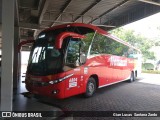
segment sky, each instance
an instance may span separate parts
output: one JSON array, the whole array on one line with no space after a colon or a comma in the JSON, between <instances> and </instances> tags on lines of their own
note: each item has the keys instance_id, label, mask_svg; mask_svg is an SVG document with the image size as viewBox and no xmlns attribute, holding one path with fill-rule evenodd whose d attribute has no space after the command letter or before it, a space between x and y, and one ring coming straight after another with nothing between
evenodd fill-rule
<instances>
[{"instance_id":1,"label":"sky","mask_svg":"<svg viewBox=\"0 0 160 120\"><path fill-rule=\"evenodd\" d=\"M159 37L160 35L160 13L155 14L153 15L140 20L129 24L122 27L125 29L131 29L135 31L135 33L142 34L144 37L151 38ZM157 27L159 27L159 31L158 32Z\"/></svg>"}]
</instances>

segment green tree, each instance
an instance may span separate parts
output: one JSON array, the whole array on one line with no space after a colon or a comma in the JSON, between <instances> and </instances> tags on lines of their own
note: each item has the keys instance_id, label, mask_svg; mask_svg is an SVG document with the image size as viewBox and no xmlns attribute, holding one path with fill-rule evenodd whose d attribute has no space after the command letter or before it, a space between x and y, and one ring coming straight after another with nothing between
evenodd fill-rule
<instances>
[{"instance_id":1,"label":"green tree","mask_svg":"<svg viewBox=\"0 0 160 120\"><path fill-rule=\"evenodd\" d=\"M149 51L151 47L155 45L155 42L152 40L150 40L142 36L143 35L135 34L136 33L132 30L126 30L122 28L118 28L109 32L112 33L114 35L115 35L121 39L129 43L133 46L134 46L139 49L140 49L142 53L145 60L148 59L152 59L154 60L155 58L154 53Z\"/></svg>"},{"instance_id":2,"label":"green tree","mask_svg":"<svg viewBox=\"0 0 160 120\"><path fill-rule=\"evenodd\" d=\"M159 25L156 29L156 31L158 31L156 34L156 35L153 39L155 43L155 46L160 46L160 37L159 39L160 33L160 27Z\"/></svg>"}]
</instances>

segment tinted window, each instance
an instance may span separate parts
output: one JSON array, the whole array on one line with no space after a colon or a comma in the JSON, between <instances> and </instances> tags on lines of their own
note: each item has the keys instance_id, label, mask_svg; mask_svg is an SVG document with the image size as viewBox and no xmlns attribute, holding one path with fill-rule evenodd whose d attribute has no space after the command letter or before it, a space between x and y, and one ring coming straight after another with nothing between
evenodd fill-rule
<instances>
[{"instance_id":1,"label":"tinted window","mask_svg":"<svg viewBox=\"0 0 160 120\"><path fill-rule=\"evenodd\" d=\"M86 54L87 55L89 47L91 44L91 42L95 33L93 32L94 33L89 33L85 34L86 38L85 38L81 41L85 44L82 44L81 48L82 52Z\"/></svg>"},{"instance_id":2,"label":"tinted window","mask_svg":"<svg viewBox=\"0 0 160 120\"><path fill-rule=\"evenodd\" d=\"M59 50L54 47L54 40L55 42L54 36L51 35L53 34L48 34L48 36L46 35L39 36L39 37L34 44L32 48L28 65L28 71L30 74L37 75L46 75L58 73L62 71L63 57L62 49L59 49Z\"/></svg>"},{"instance_id":3,"label":"tinted window","mask_svg":"<svg viewBox=\"0 0 160 120\"><path fill-rule=\"evenodd\" d=\"M92 44L91 52L89 53L94 54L111 54L120 56L124 56L128 55L125 53L128 51L128 47L108 37L100 35L101 34L97 34L94 39L93 43Z\"/></svg>"}]
</instances>

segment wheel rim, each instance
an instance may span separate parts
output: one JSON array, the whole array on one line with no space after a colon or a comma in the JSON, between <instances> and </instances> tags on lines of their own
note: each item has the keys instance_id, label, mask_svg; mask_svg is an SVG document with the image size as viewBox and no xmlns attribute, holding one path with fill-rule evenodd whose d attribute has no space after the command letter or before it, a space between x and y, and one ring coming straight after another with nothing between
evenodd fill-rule
<instances>
[{"instance_id":1,"label":"wheel rim","mask_svg":"<svg viewBox=\"0 0 160 120\"><path fill-rule=\"evenodd\" d=\"M90 82L88 86L88 91L91 95L93 93L95 88L94 84Z\"/></svg>"},{"instance_id":2,"label":"wheel rim","mask_svg":"<svg viewBox=\"0 0 160 120\"><path fill-rule=\"evenodd\" d=\"M133 75L131 75L131 81L133 81Z\"/></svg>"},{"instance_id":3,"label":"wheel rim","mask_svg":"<svg viewBox=\"0 0 160 120\"><path fill-rule=\"evenodd\" d=\"M134 78L134 74L132 72L130 80L133 81L134 80L133 76Z\"/></svg>"}]
</instances>

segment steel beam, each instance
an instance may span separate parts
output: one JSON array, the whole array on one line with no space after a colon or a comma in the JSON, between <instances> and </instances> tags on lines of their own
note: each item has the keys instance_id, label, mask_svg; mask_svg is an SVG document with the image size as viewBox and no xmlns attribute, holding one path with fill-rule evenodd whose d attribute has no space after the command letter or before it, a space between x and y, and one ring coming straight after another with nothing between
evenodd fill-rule
<instances>
[{"instance_id":1,"label":"steel beam","mask_svg":"<svg viewBox=\"0 0 160 120\"><path fill-rule=\"evenodd\" d=\"M38 24L34 24L30 23L20 22L19 25L20 28L24 28L33 29L40 29L40 26Z\"/></svg>"},{"instance_id":2,"label":"steel beam","mask_svg":"<svg viewBox=\"0 0 160 120\"><path fill-rule=\"evenodd\" d=\"M150 4L145 4L143 7L139 6L139 8L138 8L134 11L128 11L128 13L120 17L115 17L111 19L105 23L103 24L110 24L117 27L121 27L122 26L130 23L141 19L149 16L159 12L160 11L160 7L158 6L154 6Z\"/></svg>"},{"instance_id":3,"label":"steel beam","mask_svg":"<svg viewBox=\"0 0 160 120\"><path fill-rule=\"evenodd\" d=\"M66 9L72 1L73 0L67 0L67 1L63 7L61 9L59 14L55 20L56 22L61 16L61 15ZM55 22L53 22L53 25L52 23L51 27L54 26Z\"/></svg>"},{"instance_id":4,"label":"steel beam","mask_svg":"<svg viewBox=\"0 0 160 120\"><path fill-rule=\"evenodd\" d=\"M39 18L39 25L42 23L43 19L43 17L48 7L49 1L50 0L47 0L43 3L42 1L42 7L40 11Z\"/></svg>"},{"instance_id":5,"label":"steel beam","mask_svg":"<svg viewBox=\"0 0 160 120\"><path fill-rule=\"evenodd\" d=\"M154 5L160 6L160 3L156 2L152 0L139 0L139 1L147 3Z\"/></svg>"},{"instance_id":6,"label":"steel beam","mask_svg":"<svg viewBox=\"0 0 160 120\"><path fill-rule=\"evenodd\" d=\"M15 27L14 30L14 34L15 32L14 37L14 62L13 67L14 65L13 70L13 88L14 90L18 90L18 86L19 84L17 83L21 82L19 80L20 76L19 75L20 71L18 71L19 61L18 55L18 51L17 47L20 41L19 32L19 27Z\"/></svg>"},{"instance_id":7,"label":"steel beam","mask_svg":"<svg viewBox=\"0 0 160 120\"><path fill-rule=\"evenodd\" d=\"M89 23L91 23L105 15L114 10L120 6L121 6L127 2L131 0L123 0L123 1L118 4L117 4L113 7L102 14L98 17L90 21Z\"/></svg>"},{"instance_id":8,"label":"steel beam","mask_svg":"<svg viewBox=\"0 0 160 120\"><path fill-rule=\"evenodd\" d=\"M18 2L19 1L15 0L15 26L19 26L19 15L18 6Z\"/></svg>"},{"instance_id":9,"label":"steel beam","mask_svg":"<svg viewBox=\"0 0 160 120\"><path fill-rule=\"evenodd\" d=\"M95 2L93 3L87 8L77 17L72 21L75 22L81 17L86 14L86 13L100 2L103 0L95 0Z\"/></svg>"}]
</instances>

